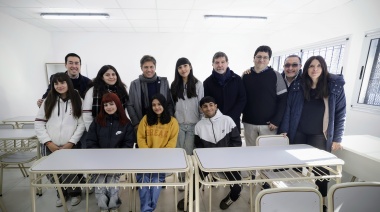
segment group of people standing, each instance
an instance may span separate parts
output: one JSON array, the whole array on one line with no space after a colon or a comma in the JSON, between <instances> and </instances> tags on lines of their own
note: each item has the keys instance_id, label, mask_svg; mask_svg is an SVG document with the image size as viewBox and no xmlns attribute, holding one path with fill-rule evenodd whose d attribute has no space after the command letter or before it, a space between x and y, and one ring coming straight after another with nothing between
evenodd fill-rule
<instances>
[{"instance_id":1,"label":"group of people standing","mask_svg":"<svg viewBox=\"0 0 380 212\"><path fill-rule=\"evenodd\" d=\"M40 108L35 121L35 127L39 141L44 146L42 155L48 155L60 149L81 148L132 148L137 144L138 148L183 148L190 156L195 148L226 147L242 147L240 117L243 113L244 136L247 146L254 146L258 135L277 134L281 133L288 136L291 144L305 143L327 151L339 149L344 127L346 102L343 88L344 82L342 76L329 74L325 60L319 56L313 56L306 61L302 72L301 58L296 55L291 55L286 58L282 75L268 66L272 53L269 46L261 46L255 51L253 59L254 66L244 72L242 78L228 67L228 56L222 52L216 52L212 59L213 72L203 83L195 77L192 63L186 58L178 58L175 67L175 77L170 86L166 77L156 76L156 59L149 55L143 56L140 61L142 73L137 80L132 81L128 92L115 67L108 65L102 67L95 78L91 80L80 74L81 60L77 54L71 53L64 58L67 72L54 74L50 79L50 85L43 97L36 102ZM101 211L117 211L121 203L118 188L95 188L95 194ZM151 211L155 210L161 188L155 186L139 188L141 211ZM220 203L220 209L226 209L240 197L241 186L233 185L230 192ZM137 174L137 182L164 182L165 174ZM71 188L64 191L64 195L71 198L71 205L78 205L81 200L80 189ZM327 183L319 185L323 196L327 196ZM232 172L228 178L239 180L239 174ZM110 182L106 175L96 179L100 182ZM184 200L180 200L177 206L181 211L184 207ZM62 200L58 197L56 207L62 206Z\"/></svg>"}]
</instances>

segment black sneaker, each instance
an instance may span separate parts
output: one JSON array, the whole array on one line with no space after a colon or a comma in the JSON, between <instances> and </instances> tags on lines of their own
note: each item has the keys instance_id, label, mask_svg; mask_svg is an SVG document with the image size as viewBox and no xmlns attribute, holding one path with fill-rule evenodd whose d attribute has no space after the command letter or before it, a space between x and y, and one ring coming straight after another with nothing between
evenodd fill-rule
<instances>
[{"instance_id":1,"label":"black sneaker","mask_svg":"<svg viewBox=\"0 0 380 212\"><path fill-rule=\"evenodd\" d=\"M231 200L230 195L229 197L229 193L220 203L220 208L223 210L225 210L229 208L231 204L235 202L236 201Z\"/></svg>"},{"instance_id":2,"label":"black sneaker","mask_svg":"<svg viewBox=\"0 0 380 212\"><path fill-rule=\"evenodd\" d=\"M325 205L323 205L323 212L327 212L328 210L327 211L327 206Z\"/></svg>"},{"instance_id":3,"label":"black sneaker","mask_svg":"<svg viewBox=\"0 0 380 212\"><path fill-rule=\"evenodd\" d=\"M184 199L181 199L177 204L177 208L179 211L183 211L184 209Z\"/></svg>"}]
</instances>

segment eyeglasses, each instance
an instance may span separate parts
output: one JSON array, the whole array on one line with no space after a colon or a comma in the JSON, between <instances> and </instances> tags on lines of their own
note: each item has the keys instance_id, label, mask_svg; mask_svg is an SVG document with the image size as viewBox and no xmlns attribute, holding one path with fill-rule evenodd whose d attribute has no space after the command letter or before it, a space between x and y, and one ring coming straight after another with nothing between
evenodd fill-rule
<instances>
[{"instance_id":1,"label":"eyeglasses","mask_svg":"<svg viewBox=\"0 0 380 212\"><path fill-rule=\"evenodd\" d=\"M294 68L298 67L300 65L296 63L292 64L291 64L288 63L284 65L284 67L289 68L291 66Z\"/></svg>"},{"instance_id":2,"label":"eyeglasses","mask_svg":"<svg viewBox=\"0 0 380 212\"><path fill-rule=\"evenodd\" d=\"M264 59L262 60L267 60L270 58L266 56L262 57L264 56L256 56L255 58L259 60Z\"/></svg>"}]
</instances>

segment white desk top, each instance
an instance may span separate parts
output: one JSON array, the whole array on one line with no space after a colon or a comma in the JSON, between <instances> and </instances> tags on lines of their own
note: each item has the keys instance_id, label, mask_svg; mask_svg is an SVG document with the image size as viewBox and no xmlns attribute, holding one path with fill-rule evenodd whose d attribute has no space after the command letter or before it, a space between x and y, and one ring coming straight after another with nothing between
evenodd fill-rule
<instances>
[{"instance_id":1,"label":"white desk top","mask_svg":"<svg viewBox=\"0 0 380 212\"><path fill-rule=\"evenodd\" d=\"M187 171L188 169L187 156L185 150L178 148L158 148L156 149L82 149L60 150L53 153L45 159L36 164L31 167L30 171L43 172L58 173L79 171L84 173L89 172L104 172L105 169L110 172L119 171L132 171L142 173L159 172L163 172L166 170Z\"/></svg>"},{"instance_id":2,"label":"white desk top","mask_svg":"<svg viewBox=\"0 0 380 212\"><path fill-rule=\"evenodd\" d=\"M380 138L378 137L373 136L369 135L349 135L347 136L343 136L342 144L341 145L343 146L343 150L354 153L361 156L368 158L375 161L380 162ZM340 156L338 152L337 154L339 156Z\"/></svg>"},{"instance_id":3,"label":"white desk top","mask_svg":"<svg viewBox=\"0 0 380 212\"><path fill-rule=\"evenodd\" d=\"M261 146L243 147L221 148L203 148L194 150L194 154L198 159L204 169L221 169L219 170L228 169L233 170L256 169L290 167L328 165L343 165L344 161L338 158L334 155L330 153L313 147L308 145L290 145L286 146L267 146L265 147Z\"/></svg>"},{"instance_id":4,"label":"white desk top","mask_svg":"<svg viewBox=\"0 0 380 212\"><path fill-rule=\"evenodd\" d=\"M34 122L36 117L37 116L20 116L18 117L9 118L2 121L5 123L8 122Z\"/></svg>"},{"instance_id":5,"label":"white desk top","mask_svg":"<svg viewBox=\"0 0 380 212\"><path fill-rule=\"evenodd\" d=\"M30 139L35 137L36 135L35 130L33 129L0 129L0 140L7 140Z\"/></svg>"}]
</instances>

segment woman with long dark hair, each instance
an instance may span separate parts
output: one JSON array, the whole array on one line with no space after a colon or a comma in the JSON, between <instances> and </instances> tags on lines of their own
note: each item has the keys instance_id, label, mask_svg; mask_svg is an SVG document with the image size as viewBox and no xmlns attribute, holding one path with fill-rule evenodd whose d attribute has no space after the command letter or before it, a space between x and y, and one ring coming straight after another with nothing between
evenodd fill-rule
<instances>
[{"instance_id":1,"label":"woman with long dark hair","mask_svg":"<svg viewBox=\"0 0 380 212\"><path fill-rule=\"evenodd\" d=\"M163 95L158 93L152 96L150 106L148 109L147 114L142 119L138 127L137 140L139 148L175 148L177 141L179 127L176 119L170 115L167 104L167 101ZM148 212L155 210L159 195L161 190L161 186L152 186L148 187L144 186L139 189L141 212ZM137 182L152 183L163 182L165 179L165 173L148 173L143 174L137 174Z\"/></svg>"},{"instance_id":2,"label":"woman with long dark hair","mask_svg":"<svg viewBox=\"0 0 380 212\"><path fill-rule=\"evenodd\" d=\"M125 114L125 110L122 105L120 100L116 94L112 93L105 93L102 98L100 111L98 115L91 125L87 134L87 148L132 148L134 143L133 128L130 121ZM118 187L97 187L95 190L95 195L98 201L98 205L101 211L104 212L109 210L113 212L117 211L121 204ZM96 177L98 183L118 183L119 181L120 175L105 175L103 174Z\"/></svg>"},{"instance_id":3,"label":"woman with long dark hair","mask_svg":"<svg viewBox=\"0 0 380 212\"><path fill-rule=\"evenodd\" d=\"M43 146L41 155L46 156L61 149L73 149L80 139L85 129L84 123L82 117L82 113L81 109L82 105L82 101L79 93L74 88L71 80L67 74L63 73L57 73L52 76L51 84L51 88L46 98L39 109L35 122L35 129L38 139ZM68 189L62 189L65 198L71 196L71 206L79 204L81 200L81 191L79 187L76 188L68 187ZM65 182L78 183L78 178L74 175L65 175L59 179L66 179ZM62 202L57 191L57 197L56 206L58 207L62 206ZM55 182L52 176L48 174L48 178L53 184Z\"/></svg>"},{"instance_id":4,"label":"woman with long dark hair","mask_svg":"<svg viewBox=\"0 0 380 212\"><path fill-rule=\"evenodd\" d=\"M88 90L86 93L85 98L83 102L83 117L87 131L90 125L95 117L99 114L101 105L101 100L102 96L106 93L115 93L119 98L124 109L126 108L127 102L129 98L128 93L126 89L126 85L122 81L116 68L111 65L104 65L98 72L96 77L95 77L90 85Z\"/></svg>"},{"instance_id":5,"label":"woman with long dark hair","mask_svg":"<svg viewBox=\"0 0 380 212\"><path fill-rule=\"evenodd\" d=\"M173 100L175 103L175 116L178 122L180 127L177 144L177 148L183 148L188 155L192 155L194 147L194 129L195 125L201 118L201 113L199 109L199 101L203 98L204 94L203 85L198 79L194 77L193 72L193 68L190 61L186 58L183 57L178 59L176 63L175 70L175 78L171 85L171 92Z\"/></svg>"},{"instance_id":6,"label":"woman with long dark hair","mask_svg":"<svg viewBox=\"0 0 380 212\"><path fill-rule=\"evenodd\" d=\"M343 86L345 83L343 77L340 75L329 74L327 65L323 57L319 56L312 56L305 63L301 80L298 80L292 84L289 90L287 106L279 133L280 132L288 136L291 144L307 144L329 152L341 149L340 141L341 143L344 130L346 114L346 103L345 94ZM323 197L326 197L327 191L328 181L324 181L316 180L316 183ZM312 172L318 176L328 172L328 170L318 167ZM326 210L326 205L323 209Z\"/></svg>"}]
</instances>

